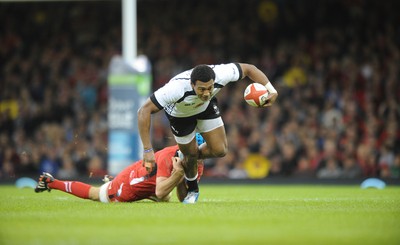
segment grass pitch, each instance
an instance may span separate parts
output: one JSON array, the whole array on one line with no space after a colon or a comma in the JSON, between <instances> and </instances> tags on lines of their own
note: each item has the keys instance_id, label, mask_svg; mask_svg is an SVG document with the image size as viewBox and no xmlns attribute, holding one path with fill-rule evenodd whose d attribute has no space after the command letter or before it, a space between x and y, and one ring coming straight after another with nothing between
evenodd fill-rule
<instances>
[{"instance_id":1,"label":"grass pitch","mask_svg":"<svg viewBox=\"0 0 400 245\"><path fill-rule=\"evenodd\" d=\"M0 244L192 244L340 244L400 244L400 187L388 187L382 190L372 189L361 189L357 186L282 186L260 185L208 185L202 184L199 202L195 205L180 204L174 196L171 203L155 203L148 200L134 203L122 203L106 204L80 199L68 194L55 190L50 193L34 193L32 189L18 189L13 186L0 186Z\"/></svg>"}]
</instances>

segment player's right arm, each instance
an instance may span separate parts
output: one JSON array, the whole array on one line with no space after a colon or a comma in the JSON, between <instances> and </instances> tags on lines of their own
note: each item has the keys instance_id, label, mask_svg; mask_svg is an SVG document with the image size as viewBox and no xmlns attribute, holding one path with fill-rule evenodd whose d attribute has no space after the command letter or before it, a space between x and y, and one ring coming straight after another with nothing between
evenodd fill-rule
<instances>
[{"instance_id":1,"label":"player's right arm","mask_svg":"<svg viewBox=\"0 0 400 245\"><path fill-rule=\"evenodd\" d=\"M161 110L148 98L144 104L140 108L138 111L138 125L140 137L144 148L143 157L143 164L147 169L151 171L155 163L155 158L150 136L151 114L152 114L157 112Z\"/></svg>"},{"instance_id":2,"label":"player's right arm","mask_svg":"<svg viewBox=\"0 0 400 245\"><path fill-rule=\"evenodd\" d=\"M173 168L171 174L169 177L162 176L158 176L156 180L156 189L155 193L157 197L158 198L162 200L167 201L169 200L170 194L175 187L180 183L183 182L184 173L181 161L178 157L172 157L171 162L172 160Z\"/></svg>"}]
</instances>

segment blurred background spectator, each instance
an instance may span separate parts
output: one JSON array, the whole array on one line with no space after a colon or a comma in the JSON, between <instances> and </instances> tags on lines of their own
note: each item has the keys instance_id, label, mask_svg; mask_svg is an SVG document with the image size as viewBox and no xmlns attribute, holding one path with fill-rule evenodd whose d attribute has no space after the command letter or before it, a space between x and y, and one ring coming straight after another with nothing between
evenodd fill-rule
<instances>
[{"instance_id":1,"label":"blurred background spectator","mask_svg":"<svg viewBox=\"0 0 400 245\"><path fill-rule=\"evenodd\" d=\"M138 0L138 49L149 57L153 66L154 91L179 72L202 63L246 62L255 64L267 74L279 92L279 98L273 107L266 109L251 108L243 102L242 95L246 82L229 86L218 95L229 142L229 154L221 159L206 160L205 175L220 178L248 178L252 176L245 164L255 154L264 158L268 169L265 177L348 178L373 177L400 178L400 18L398 1L348 0L319 1L315 0L218 0L189 1L181 0ZM112 55L121 54L121 6L119 1L92 1L88 2L49 2L0 3L0 128L0 179L37 175L42 171L48 171L61 178L73 178L77 176L101 176L107 172L107 68ZM153 135L154 146L158 149L175 143L164 118L161 113L154 126Z\"/></svg>"}]
</instances>

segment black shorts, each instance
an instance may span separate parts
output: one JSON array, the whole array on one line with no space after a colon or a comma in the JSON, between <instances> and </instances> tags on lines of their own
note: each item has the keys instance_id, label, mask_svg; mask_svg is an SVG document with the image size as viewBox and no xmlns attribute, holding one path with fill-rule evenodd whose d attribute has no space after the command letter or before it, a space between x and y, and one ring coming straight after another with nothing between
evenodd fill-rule
<instances>
[{"instance_id":1,"label":"black shorts","mask_svg":"<svg viewBox=\"0 0 400 245\"><path fill-rule=\"evenodd\" d=\"M217 98L213 97L210 102L209 105L204 112L188 117L181 117L183 118L174 117L166 113L166 115L170 123L170 127L172 132L175 136L182 137L188 135L194 131L197 125L197 119L205 120L208 119L214 119L220 117L220 111L218 107Z\"/></svg>"}]
</instances>

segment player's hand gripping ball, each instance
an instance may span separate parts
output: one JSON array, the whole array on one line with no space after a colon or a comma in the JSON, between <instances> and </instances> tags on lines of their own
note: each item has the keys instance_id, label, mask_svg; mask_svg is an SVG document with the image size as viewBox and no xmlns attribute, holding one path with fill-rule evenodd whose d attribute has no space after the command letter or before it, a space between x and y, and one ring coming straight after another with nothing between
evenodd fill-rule
<instances>
[{"instance_id":1,"label":"player's hand gripping ball","mask_svg":"<svg viewBox=\"0 0 400 245\"><path fill-rule=\"evenodd\" d=\"M269 93L265 86L261 84L257 83L251 83L251 84L247 86L244 92L244 98L246 102L250 105L254 107L262 107L269 102L267 100Z\"/></svg>"}]
</instances>

